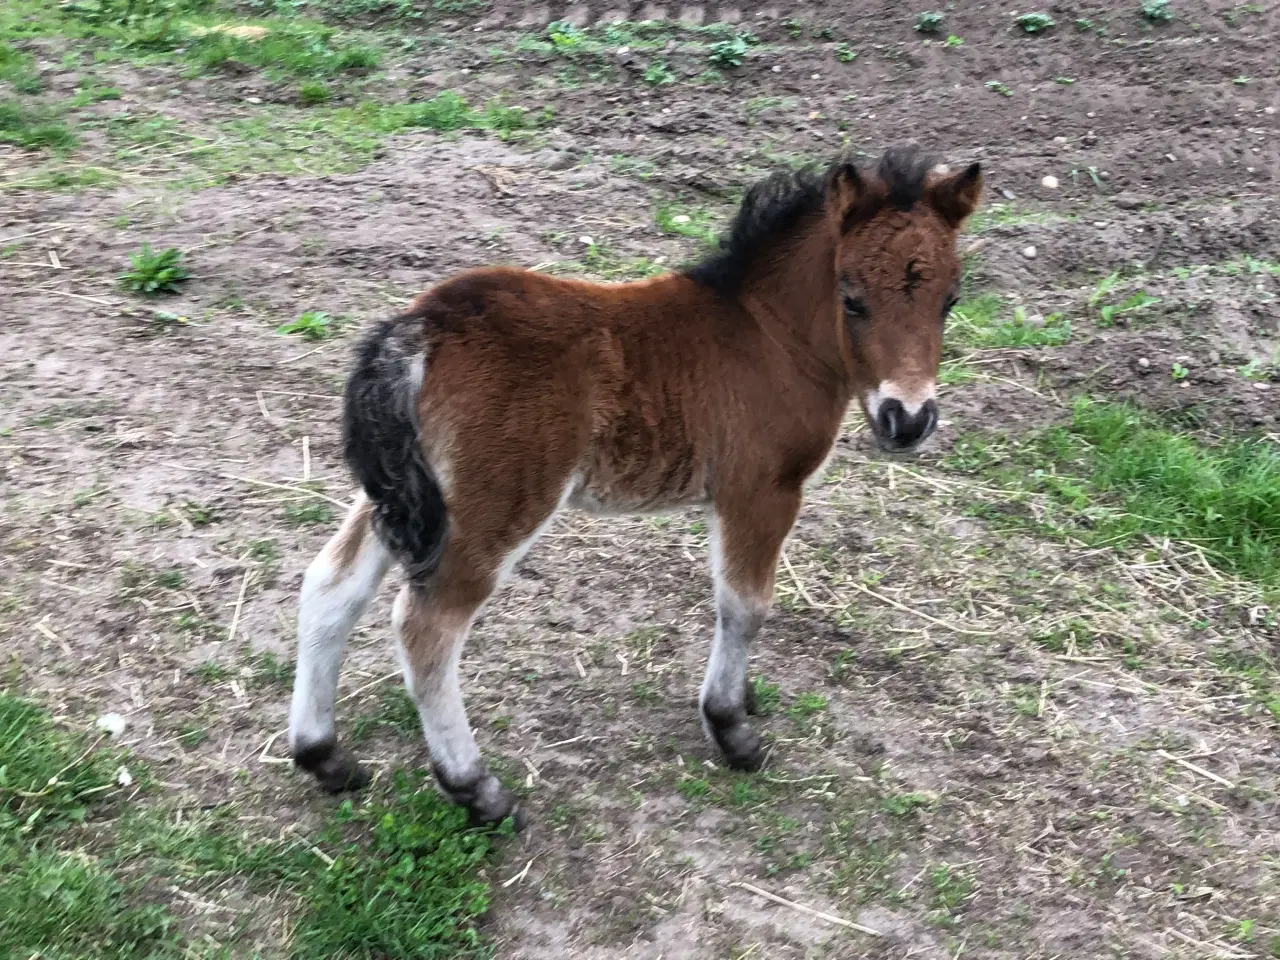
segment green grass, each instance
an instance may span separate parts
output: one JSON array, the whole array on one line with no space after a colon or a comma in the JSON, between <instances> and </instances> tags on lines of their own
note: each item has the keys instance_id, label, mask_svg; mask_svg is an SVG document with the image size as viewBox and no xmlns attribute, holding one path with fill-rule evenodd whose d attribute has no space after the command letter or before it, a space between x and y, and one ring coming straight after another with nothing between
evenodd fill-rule
<instances>
[{"instance_id":1,"label":"green grass","mask_svg":"<svg viewBox=\"0 0 1280 960\"><path fill-rule=\"evenodd\" d=\"M717 249L719 244L720 220L714 214L702 208L686 207L679 204L667 204L658 208L655 217L657 223L662 232L669 235L675 235L699 240L703 249Z\"/></svg>"},{"instance_id":2,"label":"green grass","mask_svg":"<svg viewBox=\"0 0 1280 960\"><path fill-rule=\"evenodd\" d=\"M297 318L287 322L276 329L277 333L288 335L296 334L309 341L321 341L333 336L345 321L342 317L334 317L324 311L306 311Z\"/></svg>"},{"instance_id":3,"label":"green grass","mask_svg":"<svg viewBox=\"0 0 1280 960\"><path fill-rule=\"evenodd\" d=\"M741 66L748 51L748 40L743 36L739 35L732 38L715 43L710 46L707 57L709 63L718 68L735 68Z\"/></svg>"},{"instance_id":4,"label":"green grass","mask_svg":"<svg viewBox=\"0 0 1280 960\"><path fill-rule=\"evenodd\" d=\"M15 49L9 44L0 42L0 82L8 82L16 92L26 94L37 93L43 88L40 79L35 70L32 58Z\"/></svg>"},{"instance_id":5,"label":"green grass","mask_svg":"<svg viewBox=\"0 0 1280 960\"><path fill-rule=\"evenodd\" d=\"M250 912L273 900L289 915L287 941L267 954L306 960L339 957L367 960L388 956L449 960L481 960L493 954L476 925L489 906L490 890L486 867L498 835L509 834L509 824L497 833L466 828L466 811L445 802L421 774L395 773L389 785L362 802L344 801L311 838L252 833L234 806L207 813L188 807L181 818L143 796L126 805L114 804L121 755L53 724L46 710L27 700L0 692L0 941L7 956L64 960L83 957L129 959L260 955L260 945L235 942L249 924L237 923L214 938L202 925L226 921L225 915L200 912L180 924L168 904L175 886L217 901L229 887L240 910ZM206 735L201 727L183 727L182 742L196 746ZM80 826L90 806L95 806L92 831ZM223 945L211 953L209 938Z\"/></svg>"},{"instance_id":6,"label":"green grass","mask_svg":"<svg viewBox=\"0 0 1280 960\"><path fill-rule=\"evenodd\" d=\"M165 956L172 945L170 929L176 921L162 906L131 903L128 890L94 858L82 855L71 843L61 842L85 817L90 806L105 801L118 790L115 771L121 757L55 726L45 711L28 700L0 692L0 941L11 956L51 958Z\"/></svg>"},{"instance_id":7,"label":"green grass","mask_svg":"<svg viewBox=\"0 0 1280 960\"><path fill-rule=\"evenodd\" d=\"M1167 23L1175 20L1175 15L1171 7L1170 0L1143 0L1140 7L1140 14L1148 21L1152 23Z\"/></svg>"},{"instance_id":8,"label":"green grass","mask_svg":"<svg viewBox=\"0 0 1280 960\"><path fill-rule=\"evenodd\" d=\"M333 518L333 510L325 503L308 503L304 504L285 504L284 513L286 521L294 526L320 525L330 522Z\"/></svg>"},{"instance_id":9,"label":"green grass","mask_svg":"<svg viewBox=\"0 0 1280 960\"><path fill-rule=\"evenodd\" d=\"M1199 546L1210 564L1271 587L1280 586L1280 449L1270 442L1250 439L1229 439L1211 447L1174 431L1132 407L1082 398L1073 407L1071 424L1045 430L1017 441L1002 442L975 435L960 439L950 465L994 478L1013 489L1048 495L1050 510L1044 522L1059 530L1068 526L1073 536L1095 544L1145 544L1145 537L1166 538Z\"/></svg>"},{"instance_id":10,"label":"green grass","mask_svg":"<svg viewBox=\"0 0 1280 960\"><path fill-rule=\"evenodd\" d=\"M918 14L915 21L914 30L918 32L930 34L937 33L941 28L945 19L945 14L938 11L931 12L927 11Z\"/></svg>"},{"instance_id":11,"label":"green grass","mask_svg":"<svg viewBox=\"0 0 1280 960\"><path fill-rule=\"evenodd\" d=\"M148 296L177 292L179 285L189 279L189 274L182 262L183 253L175 248L169 248L155 253L149 244L144 244L139 250L129 256L130 268L118 277L119 284L128 291Z\"/></svg>"},{"instance_id":12,"label":"green grass","mask_svg":"<svg viewBox=\"0 0 1280 960\"><path fill-rule=\"evenodd\" d=\"M351 71L367 71L377 66L382 53L374 47L346 39L331 28L299 20L263 22L266 34L257 39L233 35L223 30L214 29L186 37L181 48L184 56L198 72L220 69L232 63L259 68L277 76L316 79L332 77Z\"/></svg>"},{"instance_id":13,"label":"green grass","mask_svg":"<svg viewBox=\"0 0 1280 960\"><path fill-rule=\"evenodd\" d=\"M997 295L988 293L965 299L953 309L947 323L946 340L950 349L986 349L1052 346L1062 345L1071 339L1071 322L1057 313L1041 318L1031 318L1021 306L1013 308L1012 315L1008 317L1004 300Z\"/></svg>"},{"instance_id":14,"label":"green grass","mask_svg":"<svg viewBox=\"0 0 1280 960\"><path fill-rule=\"evenodd\" d=\"M1015 22L1025 33L1034 34L1050 30L1055 24L1054 19L1047 14L1038 12L1020 14L1015 18Z\"/></svg>"},{"instance_id":15,"label":"green grass","mask_svg":"<svg viewBox=\"0 0 1280 960\"><path fill-rule=\"evenodd\" d=\"M78 138L60 120L47 110L16 101L0 100L0 142L14 144L27 150L49 150L64 153L75 147Z\"/></svg>"}]
</instances>

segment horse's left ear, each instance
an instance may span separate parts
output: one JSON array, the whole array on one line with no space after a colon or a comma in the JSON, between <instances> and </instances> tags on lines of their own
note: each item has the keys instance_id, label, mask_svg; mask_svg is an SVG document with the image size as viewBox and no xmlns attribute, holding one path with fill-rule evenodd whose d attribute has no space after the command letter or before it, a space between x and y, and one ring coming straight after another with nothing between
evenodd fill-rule
<instances>
[{"instance_id":1,"label":"horse's left ear","mask_svg":"<svg viewBox=\"0 0 1280 960\"><path fill-rule=\"evenodd\" d=\"M971 215L978 205L983 187L983 177L980 164L975 162L959 173L944 176L930 185L928 193L930 203L950 226L957 228Z\"/></svg>"},{"instance_id":2,"label":"horse's left ear","mask_svg":"<svg viewBox=\"0 0 1280 960\"><path fill-rule=\"evenodd\" d=\"M826 185L826 208L843 229L844 223L849 212L864 194L866 188L855 164L848 162L842 162L835 165L828 174Z\"/></svg>"}]
</instances>

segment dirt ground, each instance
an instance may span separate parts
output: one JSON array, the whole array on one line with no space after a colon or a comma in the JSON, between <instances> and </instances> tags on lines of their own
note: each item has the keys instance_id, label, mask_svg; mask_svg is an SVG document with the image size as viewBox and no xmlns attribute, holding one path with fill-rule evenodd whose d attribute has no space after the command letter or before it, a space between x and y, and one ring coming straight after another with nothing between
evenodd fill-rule
<instances>
[{"instance_id":1,"label":"dirt ground","mask_svg":"<svg viewBox=\"0 0 1280 960\"><path fill-rule=\"evenodd\" d=\"M778 688L776 708L759 722L774 742L765 772L745 779L717 769L694 705L713 618L702 519L559 519L478 622L463 666L469 709L484 751L526 795L534 825L504 847L486 930L500 958L516 958L1264 957L1280 933L1280 724L1253 699L1245 665L1280 656L1280 629L1260 590L1210 570L1176 543L1132 554L996 531L982 515L1003 493L952 473L942 460L963 432L994 428L1020 433L1061 417L1075 391L1127 398L1198 427L1280 432L1278 7L1178 2L1175 22L1153 29L1127 4L1049 4L1058 25L1048 36L1023 36L998 4L958 4L930 45L911 26L916 12L891 3L641 5L504 3L425 27L440 42L397 59L381 96L417 100L447 89L556 113L535 137L505 143L487 132L396 135L354 172L252 172L200 189L174 185L199 168L195 157L164 156L106 188L0 191L0 541L0 640L27 688L77 724L114 711L165 790L195 803L232 798L272 823L312 822L334 803L289 767L283 748L288 688L262 652L289 662L299 578L353 492L338 450L339 400L350 347L359 329L456 269L499 261L549 269L584 257L584 235L616 257L682 262L696 242L660 231L653 211L668 202L727 216L737 192L776 164L918 139L952 162L980 159L988 172L988 207L968 236L972 289L996 291L1033 314L1066 313L1074 327L1066 346L973 353L975 379L945 391L939 439L914 462L877 456L854 418L789 545L774 612L751 670ZM571 74L552 54L487 52L563 18L587 27L617 17L747 25L764 42L720 82L699 82L706 54L666 51L679 83L643 83L648 56L620 52ZM339 720L377 770L427 762L402 698L388 641L389 584L349 650ZM258 75L185 78L171 66L100 68L123 95L101 109L159 112L193 132L288 101L288 91ZM127 254L144 242L187 250L194 278L156 307L188 319L159 330L151 306L114 285ZM1104 328L1088 298L1113 270L1122 296L1145 289L1159 304ZM352 318L335 338L312 344L274 332L306 309ZM6 183L35 171L44 158L0 145ZM51 82L69 86L52 43L40 61ZM858 51L850 64L832 54L838 42Z\"/></svg>"}]
</instances>

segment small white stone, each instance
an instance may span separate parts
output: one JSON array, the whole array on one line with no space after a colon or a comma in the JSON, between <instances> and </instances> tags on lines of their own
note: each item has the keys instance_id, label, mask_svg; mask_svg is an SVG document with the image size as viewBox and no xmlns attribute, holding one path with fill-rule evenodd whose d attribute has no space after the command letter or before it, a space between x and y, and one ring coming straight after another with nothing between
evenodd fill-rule
<instances>
[{"instance_id":1,"label":"small white stone","mask_svg":"<svg viewBox=\"0 0 1280 960\"><path fill-rule=\"evenodd\" d=\"M127 787L133 784L133 777L125 766L121 765L117 769L115 773L116 782L122 787Z\"/></svg>"},{"instance_id":2,"label":"small white stone","mask_svg":"<svg viewBox=\"0 0 1280 960\"><path fill-rule=\"evenodd\" d=\"M247 97L246 102L257 105L262 103L262 99L257 97Z\"/></svg>"},{"instance_id":3,"label":"small white stone","mask_svg":"<svg viewBox=\"0 0 1280 960\"><path fill-rule=\"evenodd\" d=\"M1035 259L1037 256L1037 248L1033 245L1027 245L1021 252L1024 257L1028 259Z\"/></svg>"},{"instance_id":4,"label":"small white stone","mask_svg":"<svg viewBox=\"0 0 1280 960\"><path fill-rule=\"evenodd\" d=\"M1276 108L1269 106L1264 108L1264 112L1268 115L1274 115L1276 112Z\"/></svg>"},{"instance_id":5,"label":"small white stone","mask_svg":"<svg viewBox=\"0 0 1280 960\"><path fill-rule=\"evenodd\" d=\"M594 241L592 237L588 235L584 235L579 238L579 242L586 246L590 246L594 245Z\"/></svg>"},{"instance_id":6,"label":"small white stone","mask_svg":"<svg viewBox=\"0 0 1280 960\"><path fill-rule=\"evenodd\" d=\"M821 75L816 73L811 75L811 79L814 80L819 80L821 79Z\"/></svg>"},{"instance_id":7,"label":"small white stone","mask_svg":"<svg viewBox=\"0 0 1280 960\"><path fill-rule=\"evenodd\" d=\"M775 65L770 69L774 73L782 73L782 65Z\"/></svg>"},{"instance_id":8,"label":"small white stone","mask_svg":"<svg viewBox=\"0 0 1280 960\"><path fill-rule=\"evenodd\" d=\"M622 57L628 55L630 52L630 48L626 46L623 46L617 49L617 56Z\"/></svg>"},{"instance_id":9,"label":"small white stone","mask_svg":"<svg viewBox=\"0 0 1280 960\"><path fill-rule=\"evenodd\" d=\"M106 732L113 737L118 737L123 733L127 725L125 718L117 713L108 713L98 717L95 723L96 727Z\"/></svg>"},{"instance_id":10,"label":"small white stone","mask_svg":"<svg viewBox=\"0 0 1280 960\"><path fill-rule=\"evenodd\" d=\"M1053 141L1054 143L1061 144L1065 144L1068 142L1068 138L1064 136L1056 136Z\"/></svg>"},{"instance_id":11,"label":"small white stone","mask_svg":"<svg viewBox=\"0 0 1280 960\"><path fill-rule=\"evenodd\" d=\"M686 215L680 214L682 215L677 215L672 218L672 223L682 224L690 222L690 217Z\"/></svg>"},{"instance_id":12,"label":"small white stone","mask_svg":"<svg viewBox=\"0 0 1280 960\"><path fill-rule=\"evenodd\" d=\"M1270 389L1270 384L1263 382L1258 382L1254 385L1256 389L1262 391L1266 391Z\"/></svg>"},{"instance_id":13,"label":"small white stone","mask_svg":"<svg viewBox=\"0 0 1280 960\"><path fill-rule=\"evenodd\" d=\"M1137 364L1139 368L1146 369L1150 368L1150 361L1147 357L1143 357L1138 359Z\"/></svg>"},{"instance_id":14,"label":"small white stone","mask_svg":"<svg viewBox=\"0 0 1280 960\"><path fill-rule=\"evenodd\" d=\"M1059 180L1055 176L1047 175L1042 179L1041 184L1045 189L1055 190L1059 188Z\"/></svg>"}]
</instances>

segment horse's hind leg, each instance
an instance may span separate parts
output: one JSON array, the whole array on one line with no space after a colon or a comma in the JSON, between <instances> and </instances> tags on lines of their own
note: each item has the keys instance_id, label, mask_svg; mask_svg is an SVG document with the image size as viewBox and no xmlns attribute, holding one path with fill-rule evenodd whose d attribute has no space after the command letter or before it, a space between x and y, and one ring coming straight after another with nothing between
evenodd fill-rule
<instances>
[{"instance_id":1,"label":"horse's hind leg","mask_svg":"<svg viewBox=\"0 0 1280 960\"><path fill-rule=\"evenodd\" d=\"M289 742L295 764L315 775L322 788L331 792L360 788L368 782L368 774L358 766L349 751L337 744L334 715L339 672L347 638L393 562L391 556L372 530L370 504L362 493L339 529L309 566L304 577L299 610L297 663L289 723Z\"/></svg>"},{"instance_id":2,"label":"horse's hind leg","mask_svg":"<svg viewBox=\"0 0 1280 960\"><path fill-rule=\"evenodd\" d=\"M437 576L430 585L407 584L398 596L392 618L407 689L417 705L433 771L442 791L454 802L467 807L474 821L495 824L515 811L515 800L486 768L473 735L463 701L459 677L459 661L472 620L488 594L492 582L473 583L461 589Z\"/></svg>"},{"instance_id":3,"label":"horse's hind leg","mask_svg":"<svg viewBox=\"0 0 1280 960\"><path fill-rule=\"evenodd\" d=\"M800 503L799 491L776 490L751 492L750 496L717 499L713 562L716 584L717 618L716 631L701 694L701 710L706 728L733 769L756 770L764 760L759 739L748 724L747 715L755 710L754 698L746 677L749 649L765 618L772 600L776 566L783 543L794 522Z\"/></svg>"},{"instance_id":4,"label":"horse's hind leg","mask_svg":"<svg viewBox=\"0 0 1280 960\"><path fill-rule=\"evenodd\" d=\"M459 677L459 662L472 621L488 597L547 527L567 495L567 489L557 498L554 490L547 489L539 504L531 497L518 516L488 524L476 514L485 506L477 500L459 498L451 515L457 520L437 571L423 582L406 584L397 599L392 617L407 689L417 705L435 776L443 793L454 802L467 807L475 823L495 823L513 815L522 824L515 799L488 770L474 738L463 701ZM465 530L485 531L467 537Z\"/></svg>"}]
</instances>

